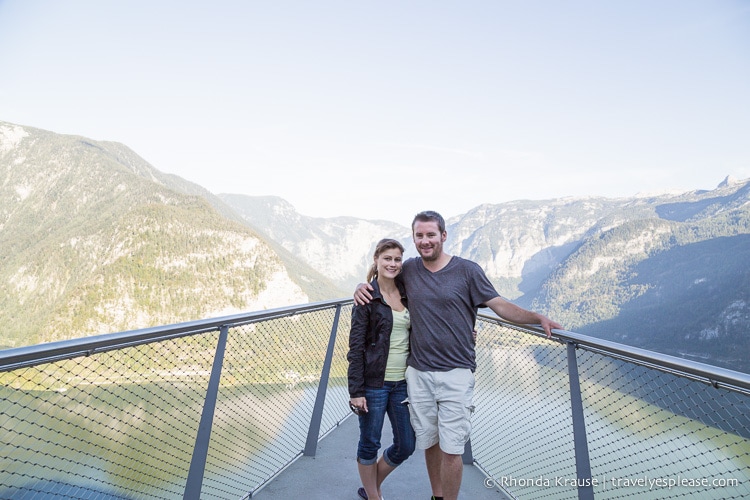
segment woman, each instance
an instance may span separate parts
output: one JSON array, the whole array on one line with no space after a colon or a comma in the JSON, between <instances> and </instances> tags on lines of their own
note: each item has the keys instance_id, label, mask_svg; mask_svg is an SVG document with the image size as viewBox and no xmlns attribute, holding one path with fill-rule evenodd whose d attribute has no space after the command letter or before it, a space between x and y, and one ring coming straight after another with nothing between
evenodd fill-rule
<instances>
[{"instance_id":1,"label":"woman","mask_svg":"<svg viewBox=\"0 0 750 500\"><path fill-rule=\"evenodd\" d=\"M406 360L409 350L409 338L410 320L404 288L394 279L401 271L404 248L397 240L383 238L376 246L372 263L367 279L374 288L373 299L369 304L353 307L351 322L348 377L351 409L359 418L360 436L357 454L358 469L363 486L357 492L362 499L382 499L381 484L388 475L415 451L415 435L410 423L405 378ZM393 434L393 444L377 459L384 418L388 414Z\"/></svg>"}]
</instances>

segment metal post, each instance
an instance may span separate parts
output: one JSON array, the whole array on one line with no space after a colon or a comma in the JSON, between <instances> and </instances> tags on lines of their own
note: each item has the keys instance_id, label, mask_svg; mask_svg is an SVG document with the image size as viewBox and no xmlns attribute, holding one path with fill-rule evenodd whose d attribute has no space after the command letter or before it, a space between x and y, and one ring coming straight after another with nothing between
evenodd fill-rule
<instances>
[{"instance_id":1,"label":"metal post","mask_svg":"<svg viewBox=\"0 0 750 500\"><path fill-rule=\"evenodd\" d=\"M576 355L576 347L574 343L567 342L567 354L572 414L576 468L578 484L578 500L593 500L594 496L585 424Z\"/></svg>"},{"instance_id":2,"label":"metal post","mask_svg":"<svg viewBox=\"0 0 750 500\"><path fill-rule=\"evenodd\" d=\"M341 304L337 305L328 345L326 356L322 370L319 384L304 451L303 456L315 456L326 395L336 336L341 309Z\"/></svg>"},{"instance_id":3,"label":"metal post","mask_svg":"<svg viewBox=\"0 0 750 500\"><path fill-rule=\"evenodd\" d=\"M183 498L185 500L200 500L200 496L209 445L214 413L217 401L224 356L228 334L228 325L220 326L220 333L208 386L196 439Z\"/></svg>"}]
</instances>

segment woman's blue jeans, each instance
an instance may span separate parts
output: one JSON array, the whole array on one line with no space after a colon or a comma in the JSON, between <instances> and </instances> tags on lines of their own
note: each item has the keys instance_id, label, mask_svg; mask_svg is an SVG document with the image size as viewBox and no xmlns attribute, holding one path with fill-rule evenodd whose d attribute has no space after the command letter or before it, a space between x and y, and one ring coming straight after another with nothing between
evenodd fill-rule
<instances>
[{"instance_id":1,"label":"woman's blue jeans","mask_svg":"<svg viewBox=\"0 0 750 500\"><path fill-rule=\"evenodd\" d=\"M410 422L410 418L407 400L406 382L403 380L396 382L385 381L383 388L366 387L365 390L368 412L359 416L360 437L357 454L357 459L360 464L369 465L376 463L385 416L387 414L391 424L393 437L393 444L383 452L384 462L393 467L397 467L415 451L415 434Z\"/></svg>"}]
</instances>

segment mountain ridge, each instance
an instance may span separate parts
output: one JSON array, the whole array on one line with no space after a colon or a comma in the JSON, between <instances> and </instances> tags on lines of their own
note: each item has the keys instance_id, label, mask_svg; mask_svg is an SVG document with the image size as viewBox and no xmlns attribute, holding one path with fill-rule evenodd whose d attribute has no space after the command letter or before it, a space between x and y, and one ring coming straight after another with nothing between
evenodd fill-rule
<instances>
[{"instance_id":1,"label":"mountain ridge","mask_svg":"<svg viewBox=\"0 0 750 500\"><path fill-rule=\"evenodd\" d=\"M363 281L376 241L389 236L404 242L409 257L415 255L409 228L393 222L350 217L320 218L303 216L282 198L213 193L178 176L160 172L123 144L71 136L0 122L0 319L9 327L0 339L1 345L12 346L200 318L216 314L351 295L354 284ZM588 197L482 204L467 212L447 219L446 251L478 262L504 297L561 321L567 329L690 358L709 354L712 363L750 372L750 366L735 353L747 352L750 324L745 287L750 279L744 269L744 237L750 233L750 181L726 178L714 189L621 198ZM701 297L704 307L684 308L680 301L700 304L689 292L708 282L716 292ZM653 315L681 310L681 320L654 321ZM694 283L680 279L690 273L668 272L671 268L695 271Z\"/></svg>"},{"instance_id":2,"label":"mountain ridge","mask_svg":"<svg viewBox=\"0 0 750 500\"><path fill-rule=\"evenodd\" d=\"M712 304L712 320L692 318L697 332L685 333L685 323L668 320L658 324L641 315L641 324L634 323L632 311L655 313L635 306L655 289L668 285L649 281L641 269L656 273L649 262L668 252L687 260L696 259L688 253L677 253L675 249L701 249L699 243L750 234L750 180L725 180L714 189L614 199L599 197L568 198L542 201L522 200L497 204L482 204L466 213L447 219L446 252L477 261L501 294L522 306L539 311L561 322L568 329L594 336L685 357L700 357L709 350L700 331L726 331L726 315L732 315L734 331L743 327L746 333L723 337L732 345L714 349L712 361L728 368L750 372L750 363L739 354L750 348L750 317L742 294L723 297L727 304ZM264 199L264 212L269 219L259 224L261 233L278 224L288 224L283 239L290 240L298 230L307 234L298 241L306 241L315 231L316 219L299 216L287 202L272 197ZM746 280L739 252L726 249L727 256L715 251L713 259L702 259L703 274L717 273L722 259L737 263L735 274L719 273L722 280L714 285L729 290L737 288L733 280ZM370 242L386 235L401 240L407 249L406 257L415 255L408 228L394 227L390 233L383 227L376 226ZM233 207L242 201L251 204L245 196L221 194L221 198ZM667 310L682 310L678 299L673 297L672 302L660 303ZM360 245L361 262L367 263L373 249ZM641 329L641 335L628 337L627 330ZM280 236L269 229L265 234L272 238ZM273 209L276 202L284 203L283 209ZM285 214L284 218L273 218L277 211ZM341 243L332 239L327 244ZM622 313L621 323L616 319Z\"/></svg>"},{"instance_id":3,"label":"mountain ridge","mask_svg":"<svg viewBox=\"0 0 750 500\"><path fill-rule=\"evenodd\" d=\"M207 197L171 189L184 181L159 173L125 146L110 142L100 142L0 122L0 254L0 318L8 327L0 336L0 345L13 346L176 322L226 313L309 301L311 295L319 299L337 289L318 273L300 263L311 283L291 280L281 260L264 241L235 215L227 217L215 210ZM286 297L268 298L282 290Z\"/></svg>"}]
</instances>

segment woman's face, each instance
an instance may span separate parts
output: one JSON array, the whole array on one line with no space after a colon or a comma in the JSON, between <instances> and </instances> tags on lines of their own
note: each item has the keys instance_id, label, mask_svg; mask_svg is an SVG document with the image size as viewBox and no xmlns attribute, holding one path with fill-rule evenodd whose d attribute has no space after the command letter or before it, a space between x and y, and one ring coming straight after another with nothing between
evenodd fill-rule
<instances>
[{"instance_id":1,"label":"woman's face","mask_svg":"<svg viewBox=\"0 0 750 500\"><path fill-rule=\"evenodd\" d=\"M393 279L401 272L402 266L402 252L397 248L383 250L375 260L376 266L377 266L378 276Z\"/></svg>"}]
</instances>

